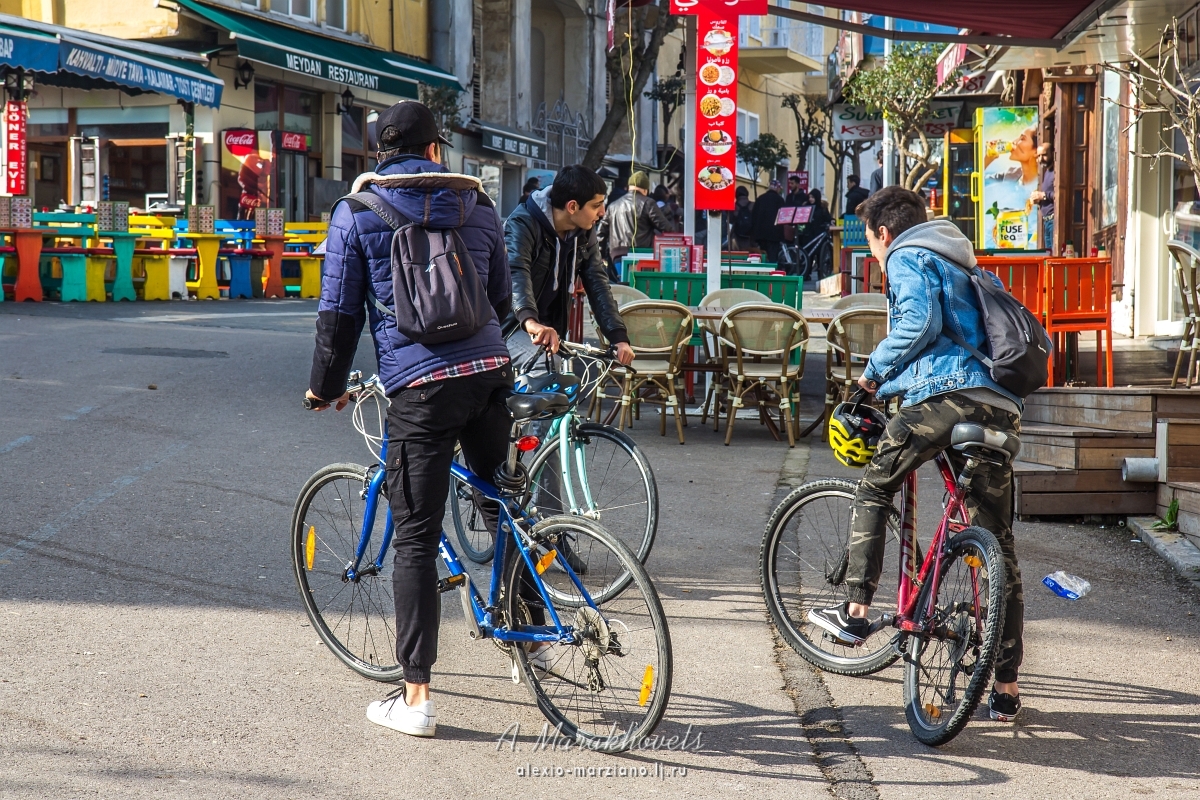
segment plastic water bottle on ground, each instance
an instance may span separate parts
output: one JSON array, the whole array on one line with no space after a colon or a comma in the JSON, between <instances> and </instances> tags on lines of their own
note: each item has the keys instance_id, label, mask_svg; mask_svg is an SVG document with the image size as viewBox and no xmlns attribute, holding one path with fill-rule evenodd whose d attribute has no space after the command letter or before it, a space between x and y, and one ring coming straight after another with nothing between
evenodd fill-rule
<instances>
[{"instance_id":1,"label":"plastic water bottle on ground","mask_svg":"<svg viewBox=\"0 0 1200 800\"><path fill-rule=\"evenodd\" d=\"M1090 591L1092 585L1083 578L1060 571L1057 571L1043 578L1042 583L1057 595L1072 601L1080 599Z\"/></svg>"}]
</instances>

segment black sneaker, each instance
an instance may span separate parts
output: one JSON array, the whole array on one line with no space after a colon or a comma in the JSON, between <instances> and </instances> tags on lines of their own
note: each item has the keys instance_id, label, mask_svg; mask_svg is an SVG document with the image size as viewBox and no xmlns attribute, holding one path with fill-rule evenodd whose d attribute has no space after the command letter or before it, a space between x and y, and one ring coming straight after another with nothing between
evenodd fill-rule
<instances>
[{"instance_id":1,"label":"black sneaker","mask_svg":"<svg viewBox=\"0 0 1200 800\"><path fill-rule=\"evenodd\" d=\"M807 617L809 622L825 630L841 643L851 646L856 646L864 642L869 634L870 624L867 619L850 616L848 610L848 602L839 605L823 609L814 609L810 610Z\"/></svg>"},{"instance_id":2,"label":"black sneaker","mask_svg":"<svg viewBox=\"0 0 1200 800\"><path fill-rule=\"evenodd\" d=\"M1004 693L999 693L993 688L990 695L988 704L990 717L993 721L1010 722L1015 719L1022 707L1020 697Z\"/></svg>"}]
</instances>

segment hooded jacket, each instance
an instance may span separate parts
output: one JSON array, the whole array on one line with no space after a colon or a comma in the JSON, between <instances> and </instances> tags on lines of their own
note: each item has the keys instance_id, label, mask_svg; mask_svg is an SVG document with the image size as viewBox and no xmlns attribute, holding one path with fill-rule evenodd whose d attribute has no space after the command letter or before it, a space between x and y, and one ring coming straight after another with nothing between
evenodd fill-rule
<instances>
[{"instance_id":1,"label":"hooded jacket","mask_svg":"<svg viewBox=\"0 0 1200 800\"><path fill-rule=\"evenodd\" d=\"M580 278L597 323L607 340L614 343L628 341L625 326L611 292L607 272L600 257L596 231L574 230L561 239L553 228L548 187L533 193L509 215L504 227L504 236L512 279L512 311L503 323L504 336L510 335L530 319L553 328L562 336L566 336L571 292L576 276Z\"/></svg>"},{"instance_id":2,"label":"hooded jacket","mask_svg":"<svg viewBox=\"0 0 1200 800\"><path fill-rule=\"evenodd\" d=\"M909 407L941 393L962 392L975 396L980 388L999 394L1018 410L1022 402L993 381L986 367L942 332L950 326L962 339L984 353L988 346L981 312L967 270L977 266L972 243L949 220L935 220L909 228L890 244L884 265L887 276L890 322L888 334L872 353L863 375L879 384L878 397L885 398L903 395L903 407ZM996 276L990 276L1002 288Z\"/></svg>"},{"instance_id":3,"label":"hooded jacket","mask_svg":"<svg viewBox=\"0 0 1200 800\"><path fill-rule=\"evenodd\" d=\"M605 218L608 234L608 246L613 259L621 258L633 248L649 248L653 246L655 233L673 233L673 227L655 200L632 189L609 206Z\"/></svg>"},{"instance_id":4,"label":"hooded jacket","mask_svg":"<svg viewBox=\"0 0 1200 800\"><path fill-rule=\"evenodd\" d=\"M500 220L492 204L480 201L481 184L478 178L450 173L442 166L409 154L384 162L375 172L359 176L354 183L354 192L370 189L412 221L433 228L456 228L469 252L497 317L467 339L430 345L415 344L397 330L394 317L382 314L371 302L371 294L389 309L394 308L391 266L391 244L394 232L375 212L341 202L335 207L329 226L310 387L319 398L330 399L343 395L355 350L365 322L369 319L377 357L379 376L389 394L436 370L483 358L508 357L498 321L508 315L511 305L510 280Z\"/></svg>"},{"instance_id":5,"label":"hooded jacket","mask_svg":"<svg viewBox=\"0 0 1200 800\"><path fill-rule=\"evenodd\" d=\"M778 212L784 205L784 199L776 190L770 189L762 194L755 200L752 215L752 237L758 244L773 243L783 241L783 226L775 224Z\"/></svg>"}]
</instances>

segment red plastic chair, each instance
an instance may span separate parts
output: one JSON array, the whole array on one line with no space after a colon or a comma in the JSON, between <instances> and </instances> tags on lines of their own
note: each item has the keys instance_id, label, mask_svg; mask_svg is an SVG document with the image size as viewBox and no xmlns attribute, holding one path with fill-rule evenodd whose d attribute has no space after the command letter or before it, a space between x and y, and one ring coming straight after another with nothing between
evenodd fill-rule
<instances>
[{"instance_id":1,"label":"red plastic chair","mask_svg":"<svg viewBox=\"0 0 1200 800\"><path fill-rule=\"evenodd\" d=\"M978 256L977 261L980 268L997 276L1008 291L1038 318L1044 320L1045 310L1044 296L1045 278L1045 256L993 256Z\"/></svg>"},{"instance_id":2,"label":"red plastic chair","mask_svg":"<svg viewBox=\"0 0 1200 800\"><path fill-rule=\"evenodd\" d=\"M1097 336L1097 385L1113 387L1111 297L1112 293L1112 267L1110 259L1046 259L1046 301L1045 308L1046 328L1055 341L1055 361L1060 351L1059 334L1095 331ZM1050 372L1051 385L1058 378L1065 379L1065 357ZM1100 354L1102 332L1105 337L1103 378Z\"/></svg>"}]
</instances>

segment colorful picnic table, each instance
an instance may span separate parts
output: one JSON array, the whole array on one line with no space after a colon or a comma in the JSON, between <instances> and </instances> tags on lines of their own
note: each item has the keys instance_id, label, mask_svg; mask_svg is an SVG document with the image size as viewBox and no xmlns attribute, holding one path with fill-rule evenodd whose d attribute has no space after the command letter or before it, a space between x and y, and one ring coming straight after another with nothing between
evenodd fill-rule
<instances>
[{"instance_id":1,"label":"colorful picnic table","mask_svg":"<svg viewBox=\"0 0 1200 800\"><path fill-rule=\"evenodd\" d=\"M197 280L191 283L188 288L196 292L197 299L220 299L220 291L216 278L218 256L221 243L228 237L224 234L180 232L179 238L192 240L197 254Z\"/></svg>"},{"instance_id":2,"label":"colorful picnic table","mask_svg":"<svg viewBox=\"0 0 1200 800\"><path fill-rule=\"evenodd\" d=\"M44 298L40 275L40 257L42 246L42 232L33 228L0 228L0 232L12 238L17 258L17 276L14 287L14 300L19 301L31 300L39 302Z\"/></svg>"},{"instance_id":3,"label":"colorful picnic table","mask_svg":"<svg viewBox=\"0 0 1200 800\"><path fill-rule=\"evenodd\" d=\"M132 276L132 263L137 241L142 236L137 233L110 231L99 231L98 238L111 240L114 257L116 264L115 275L111 290L113 302L124 300L133 301L137 299Z\"/></svg>"}]
</instances>

